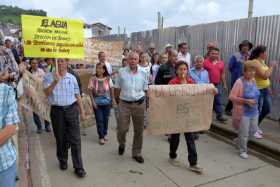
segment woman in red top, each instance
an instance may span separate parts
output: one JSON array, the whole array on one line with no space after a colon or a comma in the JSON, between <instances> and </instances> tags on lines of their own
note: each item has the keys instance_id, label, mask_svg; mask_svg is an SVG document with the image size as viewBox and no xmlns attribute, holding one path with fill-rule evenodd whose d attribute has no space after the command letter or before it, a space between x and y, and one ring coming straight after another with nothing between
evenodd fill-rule
<instances>
[{"instance_id":1,"label":"woman in red top","mask_svg":"<svg viewBox=\"0 0 280 187\"><path fill-rule=\"evenodd\" d=\"M203 172L203 169L197 166L197 155L195 143L194 133L184 133L186 142L187 143L188 153L188 158L190 167L189 168L190 170L200 174ZM169 84L192 84L193 82L191 78L189 77L188 72L188 65L183 61L178 61L175 68L176 70L176 77L169 82ZM175 165L175 160L177 156L177 150L179 143L180 139L180 135L179 133L177 134L171 134L170 141L170 154L169 152L170 161L174 162Z\"/></svg>"}]
</instances>

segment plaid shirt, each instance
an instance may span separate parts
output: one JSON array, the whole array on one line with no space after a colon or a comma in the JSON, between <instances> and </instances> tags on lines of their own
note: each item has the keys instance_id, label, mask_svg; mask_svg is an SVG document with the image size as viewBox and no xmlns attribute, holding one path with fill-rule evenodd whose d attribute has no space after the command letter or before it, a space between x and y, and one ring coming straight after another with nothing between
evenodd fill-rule
<instances>
[{"instance_id":1,"label":"plaid shirt","mask_svg":"<svg viewBox=\"0 0 280 187\"><path fill-rule=\"evenodd\" d=\"M52 93L48 98L49 103L50 105L61 106L67 106L72 104L77 101L75 95L79 95L80 93L79 87L76 78L72 74L68 73L66 73L66 74L57 84L54 89ZM50 86L54 79L53 78L53 73L48 73L45 77L43 83L44 88L46 88Z\"/></svg>"},{"instance_id":2,"label":"plaid shirt","mask_svg":"<svg viewBox=\"0 0 280 187\"><path fill-rule=\"evenodd\" d=\"M14 58L13 54L11 50L3 47L0 47L0 73L8 71L13 77L13 81L6 82L10 85L12 85L13 82L14 81L15 82L17 83L19 78L19 70L18 65Z\"/></svg>"},{"instance_id":3,"label":"plaid shirt","mask_svg":"<svg viewBox=\"0 0 280 187\"><path fill-rule=\"evenodd\" d=\"M15 94L13 88L3 83L0 83L0 134L2 130L3 129L9 125L15 125L20 122L17 109L17 104L15 98ZM16 159L16 151L15 147L12 142L10 138L9 140L2 145L0 147L0 172L1 172L8 169L15 163Z\"/></svg>"}]
</instances>

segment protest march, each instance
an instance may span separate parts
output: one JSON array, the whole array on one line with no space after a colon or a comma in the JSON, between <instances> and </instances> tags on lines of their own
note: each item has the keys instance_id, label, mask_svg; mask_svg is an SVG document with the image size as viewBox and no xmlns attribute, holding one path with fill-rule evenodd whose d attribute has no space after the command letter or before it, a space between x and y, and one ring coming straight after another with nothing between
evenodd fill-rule
<instances>
[{"instance_id":1,"label":"protest march","mask_svg":"<svg viewBox=\"0 0 280 187\"><path fill-rule=\"evenodd\" d=\"M152 42L132 45L128 42L118 40L112 41L102 38L86 38L84 34L85 24L83 20L45 16L27 15L21 15L21 26L22 37L19 43L8 37L0 43L0 109L1 113L0 132L0 187L14 187L21 180L20 165L22 153L19 149L19 129L23 129L22 124L27 123L22 119L29 118L33 123L23 125L34 130L25 130L31 136L42 137L46 136L55 142L50 145L55 151L51 156L52 165L56 166L56 173L71 170L76 178L80 178L80 184L91 175L88 162L89 155L85 153L84 137L91 137L90 144L98 144L100 150L107 150L106 154L116 153L113 157L120 157L123 162L129 162L128 154L136 165L152 165L158 161L146 157L145 147L151 142L146 141L148 136L164 143L167 160L160 160L171 164L166 168L176 166L182 156L187 159L184 168L190 175L207 176L208 167L201 139L210 134L215 123L229 126L234 137L231 141L237 149L226 152L239 158L239 162L252 159L249 142L253 141L266 141L266 136L263 127L276 104L272 99L272 89L275 85L273 78L278 71L278 59L268 61L271 48L263 43L253 43L250 38L244 38L237 44L233 42L231 47L238 49L231 52L229 59L224 59L221 48L222 44L217 41L208 41L201 52L192 53L188 40L179 40L176 44L164 43L162 48ZM187 145L181 145L185 153L179 152L180 135L184 136ZM116 143L115 150L110 149L111 142ZM90 129L94 129L95 139ZM101 162L96 157L94 162ZM129 172L138 174L135 170ZM213 157L210 153L206 157ZM133 129L130 134L130 125Z\"/></svg>"}]
</instances>

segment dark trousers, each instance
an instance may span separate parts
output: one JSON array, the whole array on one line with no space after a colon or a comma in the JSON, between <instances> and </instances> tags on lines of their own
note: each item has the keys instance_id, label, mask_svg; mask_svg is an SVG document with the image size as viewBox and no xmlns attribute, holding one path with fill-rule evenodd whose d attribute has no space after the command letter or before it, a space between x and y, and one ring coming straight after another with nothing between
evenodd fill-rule
<instances>
[{"instance_id":1,"label":"dark trousers","mask_svg":"<svg viewBox=\"0 0 280 187\"><path fill-rule=\"evenodd\" d=\"M42 129L42 127L40 118L37 114L33 112L33 118L34 122L37 127L37 129ZM45 128L47 128L51 125L50 124L48 121L44 120L45 126Z\"/></svg>"},{"instance_id":2,"label":"dark trousers","mask_svg":"<svg viewBox=\"0 0 280 187\"><path fill-rule=\"evenodd\" d=\"M99 139L102 139L107 135L108 127L109 118L111 106L109 105L105 106L98 106L98 107L96 110L94 107L94 111L96 120L97 132L99 136Z\"/></svg>"},{"instance_id":3,"label":"dark trousers","mask_svg":"<svg viewBox=\"0 0 280 187\"><path fill-rule=\"evenodd\" d=\"M230 112L231 112L233 108L233 104L231 100L229 100L226 106L225 111Z\"/></svg>"},{"instance_id":4,"label":"dark trousers","mask_svg":"<svg viewBox=\"0 0 280 187\"><path fill-rule=\"evenodd\" d=\"M231 100L228 100L228 102L225 109L226 112L231 112L233 108L233 104ZM232 82L231 83L231 90L233 88L234 84L236 81L236 80Z\"/></svg>"},{"instance_id":5,"label":"dark trousers","mask_svg":"<svg viewBox=\"0 0 280 187\"><path fill-rule=\"evenodd\" d=\"M222 116L223 115L222 110L221 95L222 97L222 85L220 84L216 84L218 85L215 85L218 90L218 92L214 97L214 102L213 107L216 114L217 119L218 118Z\"/></svg>"},{"instance_id":6,"label":"dark trousers","mask_svg":"<svg viewBox=\"0 0 280 187\"><path fill-rule=\"evenodd\" d=\"M190 166L193 166L197 164L197 155L195 143L194 133L184 133L185 139L187 144L188 154L188 159ZM175 159L177 156L177 152L176 154L179 145L180 139L180 134L171 134L170 141L170 151L169 155L171 159Z\"/></svg>"},{"instance_id":7,"label":"dark trousers","mask_svg":"<svg viewBox=\"0 0 280 187\"><path fill-rule=\"evenodd\" d=\"M272 99L268 89L267 88L265 89L260 89L260 94L258 102L259 106L259 125L265 117L271 112L272 104Z\"/></svg>"},{"instance_id":8,"label":"dark trousers","mask_svg":"<svg viewBox=\"0 0 280 187\"><path fill-rule=\"evenodd\" d=\"M83 167L81 152L81 139L80 135L79 116L79 112L78 105L74 104L66 108L56 106L52 106L51 109L51 118L53 129L54 135L56 139L57 151L57 157L59 161L63 163L67 163L68 157L68 149L71 148L71 152L73 164L74 169L82 169Z\"/></svg>"}]
</instances>

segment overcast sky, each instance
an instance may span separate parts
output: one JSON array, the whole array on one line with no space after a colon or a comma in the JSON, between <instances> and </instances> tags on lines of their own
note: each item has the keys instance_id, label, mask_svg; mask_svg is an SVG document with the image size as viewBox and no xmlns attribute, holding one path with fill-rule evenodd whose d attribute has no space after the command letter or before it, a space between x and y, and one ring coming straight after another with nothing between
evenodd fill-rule
<instances>
[{"instance_id":1,"label":"overcast sky","mask_svg":"<svg viewBox=\"0 0 280 187\"><path fill-rule=\"evenodd\" d=\"M116 33L118 25L123 29L125 26L128 33L136 31L152 29L156 28L157 20L157 11L160 11L164 17L164 26L192 25L201 23L244 18L247 16L248 2L250 0L0 0L0 4L12 5L16 5L22 8L42 9L46 11L49 16L58 17L78 18L83 20L87 23L101 22L113 27L113 33ZM280 0L255 0L254 7L254 16L262 16L267 15L280 14Z\"/></svg>"}]
</instances>

